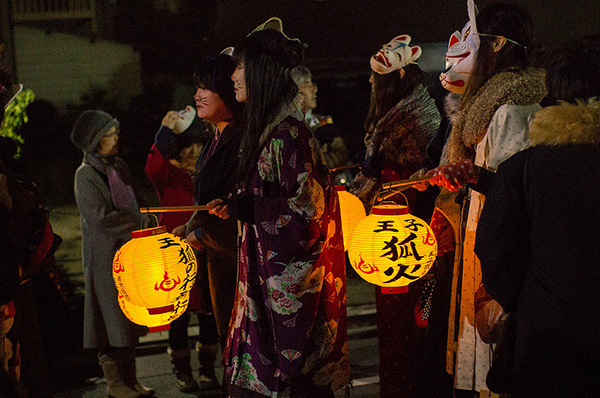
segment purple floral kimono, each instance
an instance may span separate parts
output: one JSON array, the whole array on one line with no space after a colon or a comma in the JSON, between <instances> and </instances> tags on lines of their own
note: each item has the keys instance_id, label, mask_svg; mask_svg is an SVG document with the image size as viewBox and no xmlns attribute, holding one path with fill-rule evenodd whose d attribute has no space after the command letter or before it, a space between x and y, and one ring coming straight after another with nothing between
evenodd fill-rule
<instances>
[{"instance_id":1,"label":"purple floral kimono","mask_svg":"<svg viewBox=\"0 0 600 398\"><path fill-rule=\"evenodd\" d=\"M334 396L332 392L348 385L350 381L346 317L346 291L345 258L341 230L338 198L320 154L316 141L298 113L280 119L265 141L254 174L246 182L246 190L254 194L255 224L244 223L242 235L237 293L224 355L225 367L225 389L230 397L323 397Z\"/></svg>"}]
</instances>

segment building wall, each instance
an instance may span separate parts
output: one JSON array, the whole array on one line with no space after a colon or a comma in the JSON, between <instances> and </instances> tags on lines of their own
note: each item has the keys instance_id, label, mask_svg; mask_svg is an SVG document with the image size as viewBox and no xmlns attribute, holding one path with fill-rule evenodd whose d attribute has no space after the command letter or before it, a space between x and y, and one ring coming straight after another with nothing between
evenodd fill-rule
<instances>
[{"instance_id":1,"label":"building wall","mask_svg":"<svg viewBox=\"0 0 600 398\"><path fill-rule=\"evenodd\" d=\"M44 30L18 25L14 27L14 42L17 74L17 78L26 88L34 91L37 99L44 99L62 108L68 104L78 104L82 96L95 86L107 91L107 99L115 101L119 107L126 109L132 97L141 93L140 57L130 46L103 40L92 41L85 37L61 33L48 33Z\"/></svg>"}]
</instances>

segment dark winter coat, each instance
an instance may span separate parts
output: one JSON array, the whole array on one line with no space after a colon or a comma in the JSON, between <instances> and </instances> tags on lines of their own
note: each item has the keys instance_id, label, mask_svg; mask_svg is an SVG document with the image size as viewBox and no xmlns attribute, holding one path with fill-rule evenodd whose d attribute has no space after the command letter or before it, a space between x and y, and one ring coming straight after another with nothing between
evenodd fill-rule
<instances>
[{"instance_id":1,"label":"dark winter coat","mask_svg":"<svg viewBox=\"0 0 600 398\"><path fill-rule=\"evenodd\" d=\"M531 125L530 136L534 147L516 154L501 164L495 176L479 221L475 251L481 261L485 289L508 311L517 311L516 363L513 376L516 397L535 397L596 396L600 390L600 247L598 236L600 223L600 100L591 100L587 103L552 106L539 111Z\"/></svg>"},{"instance_id":2,"label":"dark winter coat","mask_svg":"<svg viewBox=\"0 0 600 398\"><path fill-rule=\"evenodd\" d=\"M207 257L208 275L212 304L219 334L223 344L234 302L237 266L237 223L233 218L222 219L205 211L196 211L188 223L188 233L193 231L200 242L204 245ZM204 147L197 164L195 178L194 201L195 205L204 205L216 198L227 198L237 181L236 176L239 146L241 137L240 130L229 124L223 131L217 143L214 136Z\"/></svg>"}]
</instances>

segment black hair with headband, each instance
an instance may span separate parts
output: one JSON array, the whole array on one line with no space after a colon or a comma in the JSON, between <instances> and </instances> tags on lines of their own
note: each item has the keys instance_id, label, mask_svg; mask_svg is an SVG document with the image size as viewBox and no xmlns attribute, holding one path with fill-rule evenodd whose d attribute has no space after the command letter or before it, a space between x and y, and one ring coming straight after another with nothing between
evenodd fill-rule
<instances>
[{"instance_id":1,"label":"black hair with headband","mask_svg":"<svg viewBox=\"0 0 600 398\"><path fill-rule=\"evenodd\" d=\"M241 146L240 177L244 177L252 166L257 157L259 138L268 124L272 121L283 104L289 102L296 96L298 89L289 72L303 62L304 47L299 40L289 38L277 29L264 29L254 31L235 45L233 57L239 68L243 65L246 94L246 104L244 112L244 125L246 130L243 135Z\"/></svg>"}]
</instances>

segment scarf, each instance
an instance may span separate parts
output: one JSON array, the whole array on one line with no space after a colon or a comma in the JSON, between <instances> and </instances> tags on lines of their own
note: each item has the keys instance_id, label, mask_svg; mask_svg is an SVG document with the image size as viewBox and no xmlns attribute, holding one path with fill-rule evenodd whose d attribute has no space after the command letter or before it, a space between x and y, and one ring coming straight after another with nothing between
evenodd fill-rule
<instances>
[{"instance_id":1,"label":"scarf","mask_svg":"<svg viewBox=\"0 0 600 398\"><path fill-rule=\"evenodd\" d=\"M426 157L425 150L428 143L438 130L441 118L434 100L424 85L419 85L411 94L402 99L379 120L374 127L368 130L365 136L366 158L376 155L380 155L388 162L395 165L396 169L412 169L420 167Z\"/></svg>"},{"instance_id":2,"label":"scarf","mask_svg":"<svg viewBox=\"0 0 600 398\"><path fill-rule=\"evenodd\" d=\"M84 161L88 163L99 172L106 175L108 180L109 189L114 206L118 209L135 214L139 214L139 207L129 174L119 166L118 158L114 155L102 156L92 153L84 152Z\"/></svg>"},{"instance_id":3,"label":"scarf","mask_svg":"<svg viewBox=\"0 0 600 398\"><path fill-rule=\"evenodd\" d=\"M485 135L492 119L498 108L505 104L516 105L532 105L538 103L545 97L547 93L544 81L545 73L542 69L529 68L521 71L507 71L498 73L490 78L452 119L453 125L449 138L448 147L449 162L454 162L469 158L474 159L474 147Z\"/></svg>"}]
</instances>

